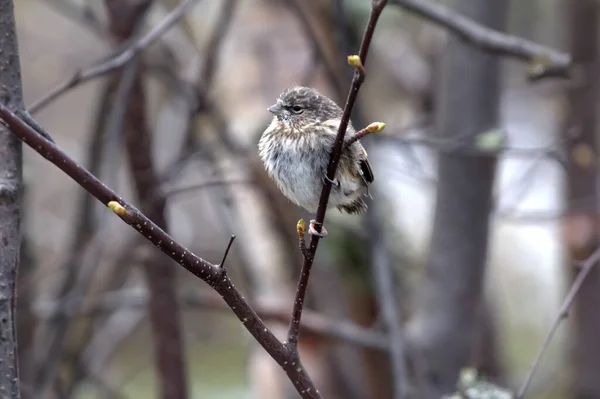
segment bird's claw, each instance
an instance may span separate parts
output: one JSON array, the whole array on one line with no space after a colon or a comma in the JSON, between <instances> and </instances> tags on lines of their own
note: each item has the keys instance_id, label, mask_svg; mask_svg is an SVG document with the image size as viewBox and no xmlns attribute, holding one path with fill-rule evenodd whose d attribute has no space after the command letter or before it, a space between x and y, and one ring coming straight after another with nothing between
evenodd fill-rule
<instances>
[{"instance_id":1,"label":"bird's claw","mask_svg":"<svg viewBox=\"0 0 600 399\"><path fill-rule=\"evenodd\" d=\"M323 177L323 182L327 182L326 181L332 184L333 186L338 187L339 187L339 182L335 177L333 180L328 177L326 173Z\"/></svg>"},{"instance_id":2,"label":"bird's claw","mask_svg":"<svg viewBox=\"0 0 600 399\"><path fill-rule=\"evenodd\" d=\"M319 223L314 219L310 221L308 230L309 234L317 236L321 238L325 238L328 234L327 231L324 226L320 223ZM317 225L317 224L321 225L321 232L319 232L315 229L315 225Z\"/></svg>"}]
</instances>

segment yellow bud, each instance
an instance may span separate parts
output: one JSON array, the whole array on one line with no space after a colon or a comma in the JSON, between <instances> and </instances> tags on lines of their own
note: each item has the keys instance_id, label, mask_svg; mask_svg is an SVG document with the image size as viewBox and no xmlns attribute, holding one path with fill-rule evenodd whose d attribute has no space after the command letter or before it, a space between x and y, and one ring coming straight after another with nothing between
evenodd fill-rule
<instances>
[{"instance_id":1,"label":"yellow bud","mask_svg":"<svg viewBox=\"0 0 600 399\"><path fill-rule=\"evenodd\" d=\"M126 209L122 205L115 201L110 201L107 205L109 209L110 209L116 214L120 216L124 216L126 213Z\"/></svg>"},{"instance_id":2,"label":"yellow bud","mask_svg":"<svg viewBox=\"0 0 600 399\"><path fill-rule=\"evenodd\" d=\"M376 133L380 132L385 129L386 125L385 123L381 122L373 122L366 127L366 130L370 133Z\"/></svg>"},{"instance_id":3,"label":"yellow bud","mask_svg":"<svg viewBox=\"0 0 600 399\"><path fill-rule=\"evenodd\" d=\"M547 70L549 66L551 66L552 62L548 55L544 54L540 54L532 58L527 68L527 73L530 78L536 78L543 74Z\"/></svg>"},{"instance_id":4,"label":"yellow bud","mask_svg":"<svg viewBox=\"0 0 600 399\"><path fill-rule=\"evenodd\" d=\"M297 223L297 231L299 235L304 235L306 231L306 225L304 219L300 219Z\"/></svg>"},{"instance_id":5,"label":"yellow bud","mask_svg":"<svg viewBox=\"0 0 600 399\"><path fill-rule=\"evenodd\" d=\"M578 143L572 148L571 153L572 158L576 165L583 169L588 169L594 166L594 162L596 158L594 151L588 144Z\"/></svg>"},{"instance_id":6,"label":"yellow bud","mask_svg":"<svg viewBox=\"0 0 600 399\"><path fill-rule=\"evenodd\" d=\"M356 68L361 68L362 66L362 62L359 56L357 55L351 55L347 57L347 60L348 64Z\"/></svg>"}]
</instances>

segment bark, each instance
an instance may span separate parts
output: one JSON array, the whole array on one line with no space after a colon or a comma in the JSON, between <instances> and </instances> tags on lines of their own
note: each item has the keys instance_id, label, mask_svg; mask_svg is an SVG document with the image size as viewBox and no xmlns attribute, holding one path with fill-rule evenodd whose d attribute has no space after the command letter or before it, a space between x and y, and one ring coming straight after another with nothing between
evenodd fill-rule
<instances>
[{"instance_id":1,"label":"bark","mask_svg":"<svg viewBox=\"0 0 600 399\"><path fill-rule=\"evenodd\" d=\"M438 187L433 231L419 300L414 318L409 327L409 336L412 346L411 351L425 386L424 397L435 398L454 391L459 371L469 362L479 335L483 305L482 290L488 245L489 219L492 206L492 191L497 160L493 157L456 152L440 154L438 169ZM483 53L451 36L447 43L442 70L441 85L437 100L437 130L446 139L472 146L478 134L497 128L501 77L499 60L488 53ZM477 0L458 0L454 2L457 11L489 27L502 30L504 28L508 5L506 0L481 1Z\"/></svg>"},{"instance_id":2,"label":"bark","mask_svg":"<svg viewBox=\"0 0 600 399\"><path fill-rule=\"evenodd\" d=\"M566 0L571 31L570 46L578 76L569 90L570 114L565 131L567 138L569 154L568 173L568 199L571 212L566 220L568 248L573 261L580 261L588 257L599 245L597 216L598 196L597 191L598 171L597 162L584 156L588 150L592 156L599 148L596 116L599 94L598 71L600 67L598 52L598 25L600 6L596 0ZM597 375L600 368L600 343L597 338L600 327L600 313L597 308L600 301L600 268L594 267L584 282L574 303L574 345L572 355L574 370L574 380L570 392L572 398L583 399L600 397L600 380ZM576 200L589 197L591 203L596 204L596 208L589 212L575 212ZM578 272L573 270L574 276Z\"/></svg>"},{"instance_id":3,"label":"bark","mask_svg":"<svg viewBox=\"0 0 600 399\"><path fill-rule=\"evenodd\" d=\"M0 125L0 319L0 386L2 390L2 397L20 398L17 353L16 322L16 278L20 255L21 227L21 207L20 200L22 188L22 147L18 138L9 132L5 125ZM0 0L0 101L13 111L22 110L22 90L19 57L15 27L13 4L12 0Z\"/></svg>"}]
</instances>

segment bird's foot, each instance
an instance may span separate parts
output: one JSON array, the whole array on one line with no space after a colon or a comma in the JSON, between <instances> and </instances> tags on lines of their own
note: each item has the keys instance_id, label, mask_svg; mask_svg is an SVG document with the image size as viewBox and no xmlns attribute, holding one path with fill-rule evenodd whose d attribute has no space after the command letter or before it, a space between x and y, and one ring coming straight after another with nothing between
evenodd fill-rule
<instances>
[{"instance_id":1,"label":"bird's foot","mask_svg":"<svg viewBox=\"0 0 600 399\"><path fill-rule=\"evenodd\" d=\"M330 183L335 187L339 187L339 182L335 177L333 180L329 179L326 173L325 174L323 177L323 182L325 183L326 181Z\"/></svg>"},{"instance_id":2,"label":"bird's foot","mask_svg":"<svg viewBox=\"0 0 600 399\"><path fill-rule=\"evenodd\" d=\"M328 234L326 228L320 223L319 223L314 219L310 221L308 230L309 234L317 236L321 238L325 238ZM321 226L321 231L320 233L314 228L317 224Z\"/></svg>"}]
</instances>

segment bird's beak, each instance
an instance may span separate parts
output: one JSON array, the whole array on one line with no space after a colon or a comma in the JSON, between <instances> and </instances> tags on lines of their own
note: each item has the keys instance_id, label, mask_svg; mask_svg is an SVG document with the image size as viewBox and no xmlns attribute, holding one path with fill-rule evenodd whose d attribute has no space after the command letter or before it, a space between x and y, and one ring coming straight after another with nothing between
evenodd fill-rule
<instances>
[{"instance_id":1,"label":"bird's beak","mask_svg":"<svg viewBox=\"0 0 600 399\"><path fill-rule=\"evenodd\" d=\"M267 110L273 114L278 116L281 115L283 109L280 103L278 102L274 104L267 108Z\"/></svg>"}]
</instances>

